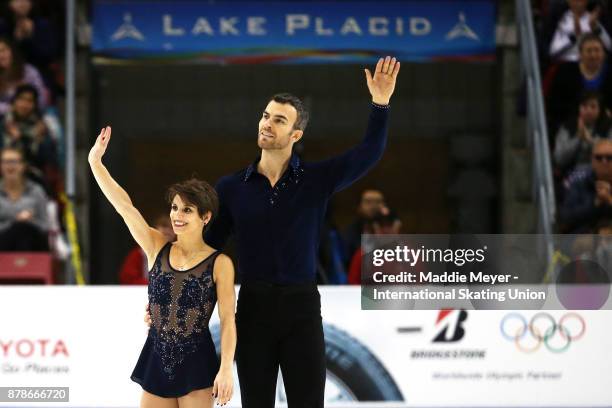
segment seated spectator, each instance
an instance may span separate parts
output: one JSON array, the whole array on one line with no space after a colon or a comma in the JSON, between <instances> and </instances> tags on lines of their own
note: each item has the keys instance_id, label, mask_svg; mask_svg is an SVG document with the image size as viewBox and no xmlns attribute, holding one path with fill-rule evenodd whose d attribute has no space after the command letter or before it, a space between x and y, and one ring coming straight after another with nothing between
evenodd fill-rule
<instances>
[{"instance_id":1,"label":"seated spectator","mask_svg":"<svg viewBox=\"0 0 612 408\"><path fill-rule=\"evenodd\" d=\"M563 231L571 233L583 233L592 231L596 224L603 219L612 217L612 140L603 139L596 142L593 147L591 165L578 168L567 179L565 197L559 211L559 220Z\"/></svg>"},{"instance_id":2,"label":"seated spectator","mask_svg":"<svg viewBox=\"0 0 612 408\"><path fill-rule=\"evenodd\" d=\"M148 267L146 255L142 249L138 246L137 246L131 250L125 258L121 267L119 278L121 284L130 285L144 285L148 284ZM152 226L164 234L169 242L172 242L176 240L176 235L175 235L168 215L159 215Z\"/></svg>"},{"instance_id":3,"label":"seated spectator","mask_svg":"<svg viewBox=\"0 0 612 408\"><path fill-rule=\"evenodd\" d=\"M54 142L49 136L46 126L37 108L38 96L36 89L32 86L27 84L18 86L12 100L11 109L5 116L0 126L0 149L4 147L12 147L24 151L28 164L35 167L42 172L57 163Z\"/></svg>"},{"instance_id":4,"label":"seated spectator","mask_svg":"<svg viewBox=\"0 0 612 408\"><path fill-rule=\"evenodd\" d=\"M599 93L591 91L585 91L581 97L578 114L560 127L557 133L554 146L554 158L556 166L558 167L562 174L567 174L573 170L577 165L588 164L591 159L591 152L593 143L598 139L604 139L612 137L610 120L601 109L601 103Z\"/></svg>"},{"instance_id":5,"label":"seated spectator","mask_svg":"<svg viewBox=\"0 0 612 408\"><path fill-rule=\"evenodd\" d=\"M47 209L47 198L42 187L26 178L26 164L22 152L17 149L5 148L0 155L2 175L0 182L0 251L45 251L49 250L47 232L48 228Z\"/></svg>"},{"instance_id":6,"label":"seated spectator","mask_svg":"<svg viewBox=\"0 0 612 408\"><path fill-rule=\"evenodd\" d=\"M5 38L0 38L0 115L5 115L10 109L10 103L15 93L16 88L22 84L29 84L36 88L38 95L38 106L41 111L48 106L48 93L38 70L32 65L23 63L19 55L10 41Z\"/></svg>"},{"instance_id":7,"label":"seated spectator","mask_svg":"<svg viewBox=\"0 0 612 408\"><path fill-rule=\"evenodd\" d=\"M385 204L385 200L382 192L375 189L367 189L362 192L361 198L357 212L357 218L343 231L342 236L346 249L345 252L349 258L349 263L352 256L361 245L361 236L364 231L365 226L380 210Z\"/></svg>"},{"instance_id":8,"label":"seated spectator","mask_svg":"<svg viewBox=\"0 0 612 408\"><path fill-rule=\"evenodd\" d=\"M580 96L585 90L598 91L604 98L602 107L604 111L610 108L612 100L612 79L606 64L606 57L603 44L600 38L593 34L586 34L581 39L579 45L580 59L579 63L567 63L560 66L553 80L547 95L547 114L550 126L550 131L555 134L560 124L573 114L573 110L578 106Z\"/></svg>"},{"instance_id":9,"label":"seated spectator","mask_svg":"<svg viewBox=\"0 0 612 408\"><path fill-rule=\"evenodd\" d=\"M59 48L57 31L50 21L45 18L35 15L32 0L9 0L2 19L0 19L0 36L8 38L18 47L27 62L35 66L42 71L47 70L50 63L54 62L58 56Z\"/></svg>"},{"instance_id":10,"label":"seated spectator","mask_svg":"<svg viewBox=\"0 0 612 408\"><path fill-rule=\"evenodd\" d=\"M603 11L601 5L595 5L590 12L587 7L587 0L567 0L563 7L556 9L550 16L549 26L554 26L554 31L548 47L550 57L554 60L565 62L577 62L579 59L578 44L581 37L585 34L591 33L599 37L606 50L612 51L612 43L609 34L601 20Z\"/></svg>"},{"instance_id":11,"label":"seated spectator","mask_svg":"<svg viewBox=\"0 0 612 408\"><path fill-rule=\"evenodd\" d=\"M365 228L366 232L376 235L391 234L400 234L401 227L402 223L396 213L390 210L386 206L382 206L367 224ZM348 284L357 285L361 283L361 272L362 260L364 253L361 244L354 253L351 259L348 274Z\"/></svg>"}]
</instances>

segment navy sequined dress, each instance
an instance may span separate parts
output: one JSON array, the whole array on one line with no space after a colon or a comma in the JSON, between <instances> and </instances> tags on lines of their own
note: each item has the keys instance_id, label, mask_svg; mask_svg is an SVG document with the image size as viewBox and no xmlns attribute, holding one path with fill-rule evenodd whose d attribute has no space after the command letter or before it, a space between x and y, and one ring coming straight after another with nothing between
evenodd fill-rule
<instances>
[{"instance_id":1,"label":"navy sequined dress","mask_svg":"<svg viewBox=\"0 0 612 408\"><path fill-rule=\"evenodd\" d=\"M146 341L131 377L132 380L140 384L144 390L160 397L177 397L185 395L194 390L211 387L219 368L219 362L208 326L209 320L216 303L216 292L213 277L214 262L219 253L215 252L194 267L184 271L175 270L170 266L169 259L171 243L167 243L158 254L153 267L149 273L148 297L152 324Z\"/></svg>"}]
</instances>

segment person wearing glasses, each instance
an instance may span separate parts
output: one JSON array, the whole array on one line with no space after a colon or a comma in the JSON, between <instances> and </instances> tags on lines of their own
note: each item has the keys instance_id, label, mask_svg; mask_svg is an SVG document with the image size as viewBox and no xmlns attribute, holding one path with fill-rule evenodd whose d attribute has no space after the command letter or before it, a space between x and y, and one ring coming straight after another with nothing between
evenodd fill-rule
<instances>
[{"instance_id":1,"label":"person wearing glasses","mask_svg":"<svg viewBox=\"0 0 612 408\"><path fill-rule=\"evenodd\" d=\"M591 232L595 226L600 220L612 217L612 140L603 139L595 142L591 153L591 165L578 169L570 175L566 181L565 197L559 212L559 220L563 231L570 233L584 233Z\"/></svg>"}]
</instances>

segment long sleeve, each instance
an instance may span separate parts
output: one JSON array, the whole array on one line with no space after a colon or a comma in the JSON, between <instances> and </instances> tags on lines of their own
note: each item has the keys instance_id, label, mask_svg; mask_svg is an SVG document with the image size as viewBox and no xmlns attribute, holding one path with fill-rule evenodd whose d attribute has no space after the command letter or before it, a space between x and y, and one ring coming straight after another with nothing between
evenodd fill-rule
<instances>
[{"instance_id":1,"label":"long sleeve","mask_svg":"<svg viewBox=\"0 0 612 408\"><path fill-rule=\"evenodd\" d=\"M40 187L36 186L37 188L33 190L33 196L35 200L35 206L32 221L39 228L44 231L48 231L49 227L49 223L47 209L47 198L44 192Z\"/></svg>"},{"instance_id":2,"label":"long sleeve","mask_svg":"<svg viewBox=\"0 0 612 408\"><path fill-rule=\"evenodd\" d=\"M233 223L228 206L229 202L228 193L223 179L220 179L215 188L217 192L219 200L219 211L217 217L213 220L211 225L205 233L205 240L207 244L218 250L222 250L233 230Z\"/></svg>"},{"instance_id":3,"label":"long sleeve","mask_svg":"<svg viewBox=\"0 0 612 408\"><path fill-rule=\"evenodd\" d=\"M556 29L552 41L550 45L549 53L551 57L556 57L562 54L566 51L573 47L576 43L576 37L573 33L563 29L561 26Z\"/></svg>"},{"instance_id":4,"label":"long sleeve","mask_svg":"<svg viewBox=\"0 0 612 408\"><path fill-rule=\"evenodd\" d=\"M320 163L325 169L327 185L327 190L330 194L347 187L364 175L379 161L383 154L386 146L389 109L388 107L381 107L373 104L370 113L365 136L361 143L342 154Z\"/></svg>"},{"instance_id":5,"label":"long sleeve","mask_svg":"<svg viewBox=\"0 0 612 408\"><path fill-rule=\"evenodd\" d=\"M595 198L594 194L587 189L584 182L578 182L567 190L565 199L560 209L560 221L571 230L569 232L576 232L583 228L587 227L599 216L605 212L607 206L603 205L597 208L594 203Z\"/></svg>"},{"instance_id":6,"label":"long sleeve","mask_svg":"<svg viewBox=\"0 0 612 408\"><path fill-rule=\"evenodd\" d=\"M579 137L572 137L566 127L562 126L557 133L555 141L554 159L556 164L560 167L563 168L570 166L575 159L579 149L581 140Z\"/></svg>"}]
</instances>

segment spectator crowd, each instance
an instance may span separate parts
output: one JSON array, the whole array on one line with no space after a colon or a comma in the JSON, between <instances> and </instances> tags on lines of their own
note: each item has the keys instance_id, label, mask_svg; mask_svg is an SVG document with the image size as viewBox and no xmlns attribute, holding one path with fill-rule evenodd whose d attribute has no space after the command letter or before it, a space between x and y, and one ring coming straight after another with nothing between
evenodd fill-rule
<instances>
[{"instance_id":1,"label":"spectator crowd","mask_svg":"<svg viewBox=\"0 0 612 408\"><path fill-rule=\"evenodd\" d=\"M15 251L53 251L56 247L57 230L62 221L58 215L59 197L62 191L61 158L58 154L58 148L63 140L57 105L63 89L63 78L61 73L63 61L62 40L62 11L61 1L7 0L0 5L0 252Z\"/></svg>"},{"instance_id":2,"label":"spectator crowd","mask_svg":"<svg viewBox=\"0 0 612 408\"><path fill-rule=\"evenodd\" d=\"M553 0L540 2L540 41L539 45L548 130L552 152L556 196L558 204L558 233L596 233L598 225L609 222L612 218L612 74L609 57L612 50L611 34L612 30L612 2L601 0Z\"/></svg>"}]
</instances>

